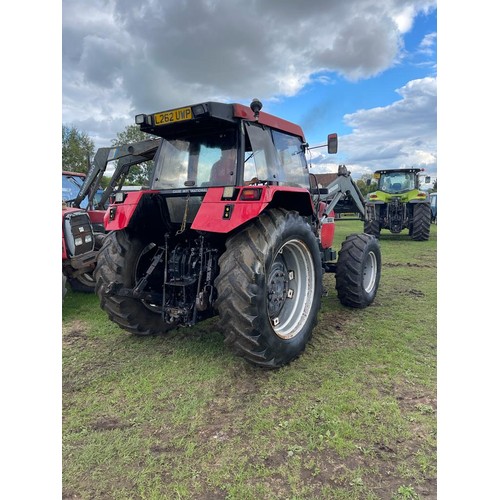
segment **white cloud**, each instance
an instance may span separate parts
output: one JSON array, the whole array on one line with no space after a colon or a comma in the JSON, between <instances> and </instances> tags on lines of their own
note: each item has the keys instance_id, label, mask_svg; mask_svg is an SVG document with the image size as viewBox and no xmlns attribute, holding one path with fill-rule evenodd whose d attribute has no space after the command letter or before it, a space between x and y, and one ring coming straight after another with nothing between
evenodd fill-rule
<instances>
[{"instance_id":1,"label":"white cloud","mask_svg":"<svg viewBox=\"0 0 500 500\"><path fill-rule=\"evenodd\" d=\"M379 168L401 168L413 166L424 168L433 175L436 175L437 154L436 137L437 83L435 78L430 77L410 82L402 88L395 90L403 97L388 106L356 111L356 113L345 115L344 120L354 130L351 134L341 137L338 143L347 164L367 168L373 171Z\"/></svg>"},{"instance_id":2,"label":"white cloud","mask_svg":"<svg viewBox=\"0 0 500 500\"><path fill-rule=\"evenodd\" d=\"M415 14L415 7L412 5L405 6L398 12L393 15L393 18L398 28L401 33L407 33L411 28L413 23L413 19Z\"/></svg>"},{"instance_id":3,"label":"white cloud","mask_svg":"<svg viewBox=\"0 0 500 500\"><path fill-rule=\"evenodd\" d=\"M258 95L262 100L294 95L319 74L335 74L355 81L376 75L393 65L398 59L402 45L401 36L410 26L414 16L436 4L435 0L358 0L354 2L332 2L328 0L317 0L313 7L310 2L222 0L205 0L197 2L178 2L118 0L103 3L96 0L64 0L63 5L63 120L79 125L95 121L92 130L102 138L108 133L110 120L117 125L126 114L131 121L135 112L152 112L160 105L169 107L216 98L246 102Z\"/></svg>"},{"instance_id":4,"label":"white cloud","mask_svg":"<svg viewBox=\"0 0 500 500\"><path fill-rule=\"evenodd\" d=\"M419 49L420 53L427 55L433 55L435 51L435 49L437 34L435 33L431 33L426 35L425 36L419 45Z\"/></svg>"}]
</instances>

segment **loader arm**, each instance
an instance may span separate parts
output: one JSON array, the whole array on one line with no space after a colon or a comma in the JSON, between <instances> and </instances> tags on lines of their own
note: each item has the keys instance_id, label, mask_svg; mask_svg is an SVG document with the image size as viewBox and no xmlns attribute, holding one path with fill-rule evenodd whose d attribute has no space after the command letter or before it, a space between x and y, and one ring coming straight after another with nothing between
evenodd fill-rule
<instances>
[{"instance_id":1,"label":"loader arm","mask_svg":"<svg viewBox=\"0 0 500 500\"><path fill-rule=\"evenodd\" d=\"M117 166L110 182L96 208L103 209L106 202L117 183L121 180L122 183L131 166L152 159L159 146L161 139L150 139L146 140L114 147L108 147L100 148L95 155L87 176L74 202L74 207L78 207L88 194L89 200L89 209L93 209L93 201L101 180L110 161L119 160Z\"/></svg>"},{"instance_id":2,"label":"loader arm","mask_svg":"<svg viewBox=\"0 0 500 500\"><path fill-rule=\"evenodd\" d=\"M119 158L116 168L107 187L104 191L99 202L96 204L96 209L101 210L105 210L105 205L111 195L116 189L120 190L132 166L148 161L153 159L160 144L160 140L154 140L155 144L151 144L150 149L144 151L140 154L136 153L127 155Z\"/></svg>"},{"instance_id":3,"label":"loader arm","mask_svg":"<svg viewBox=\"0 0 500 500\"><path fill-rule=\"evenodd\" d=\"M350 173L344 165L339 165L337 178L328 185L325 189L328 193L320 194L320 200L326 202L327 206L324 211L325 216L333 210L338 213L358 212L364 220L365 212L365 203L363 196L355 182L351 178Z\"/></svg>"}]
</instances>

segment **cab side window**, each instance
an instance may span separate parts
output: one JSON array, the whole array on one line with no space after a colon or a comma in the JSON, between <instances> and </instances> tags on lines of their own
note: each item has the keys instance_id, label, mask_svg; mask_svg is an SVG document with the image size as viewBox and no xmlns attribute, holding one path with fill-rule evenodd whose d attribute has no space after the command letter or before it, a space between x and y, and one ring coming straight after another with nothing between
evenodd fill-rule
<instances>
[{"instance_id":1,"label":"cab side window","mask_svg":"<svg viewBox=\"0 0 500 500\"><path fill-rule=\"evenodd\" d=\"M309 176L301 139L298 137L289 135L272 130L272 135L277 150L284 182L288 185L309 188Z\"/></svg>"}]
</instances>

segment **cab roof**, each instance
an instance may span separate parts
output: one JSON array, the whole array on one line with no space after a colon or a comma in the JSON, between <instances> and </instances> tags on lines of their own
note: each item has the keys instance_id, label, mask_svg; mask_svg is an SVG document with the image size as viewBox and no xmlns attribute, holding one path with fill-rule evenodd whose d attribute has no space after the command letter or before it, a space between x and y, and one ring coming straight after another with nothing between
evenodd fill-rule
<instances>
[{"instance_id":1,"label":"cab roof","mask_svg":"<svg viewBox=\"0 0 500 500\"><path fill-rule=\"evenodd\" d=\"M174 134L181 133L197 126L210 125L212 127L218 123L221 126L232 123L234 124L241 121L256 122L274 129L300 137L304 143L305 139L302 128L298 125L260 110L257 119L249 106L236 103L224 103L209 101L180 108L176 108L147 115L143 114L136 116L136 122L140 127L141 131L162 137L168 137Z\"/></svg>"},{"instance_id":2,"label":"cab roof","mask_svg":"<svg viewBox=\"0 0 500 500\"><path fill-rule=\"evenodd\" d=\"M411 173L417 173L423 171L423 169L419 168L405 168L401 169L383 169L377 170L373 173L378 174L395 173L393 172L402 173L406 173L404 172Z\"/></svg>"}]
</instances>

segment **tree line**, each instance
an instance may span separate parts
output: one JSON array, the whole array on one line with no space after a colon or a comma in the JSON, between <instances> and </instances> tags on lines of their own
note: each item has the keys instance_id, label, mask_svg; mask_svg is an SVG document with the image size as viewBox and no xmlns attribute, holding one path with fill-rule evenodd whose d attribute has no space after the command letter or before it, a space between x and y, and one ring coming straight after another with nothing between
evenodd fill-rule
<instances>
[{"instance_id":1,"label":"tree line","mask_svg":"<svg viewBox=\"0 0 500 500\"><path fill-rule=\"evenodd\" d=\"M65 171L87 173L89 169L96 151L94 141L89 137L87 133L79 130L75 126L62 124L62 170ZM111 141L111 146L113 147L153 138L154 137L141 131L137 125L129 125L121 132L117 133L116 138ZM131 167L128 175L125 181L125 185L147 185L152 167L152 162L148 161ZM109 183L109 178L105 176L102 179L103 188L108 181Z\"/></svg>"}]
</instances>

